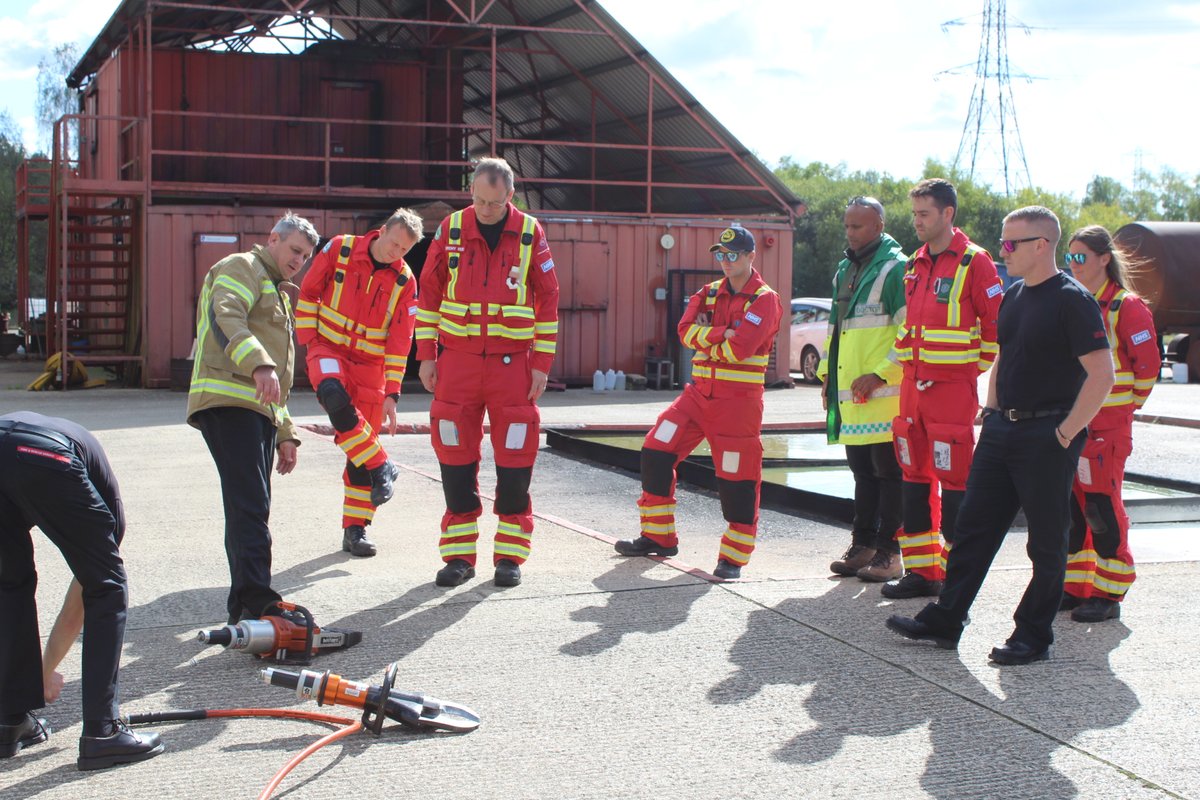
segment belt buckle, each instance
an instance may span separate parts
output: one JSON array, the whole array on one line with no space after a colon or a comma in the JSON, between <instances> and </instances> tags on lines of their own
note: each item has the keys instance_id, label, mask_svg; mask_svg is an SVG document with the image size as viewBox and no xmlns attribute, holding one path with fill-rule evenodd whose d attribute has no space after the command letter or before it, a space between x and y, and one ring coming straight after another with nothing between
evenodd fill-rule
<instances>
[{"instance_id":1,"label":"belt buckle","mask_svg":"<svg viewBox=\"0 0 1200 800\"><path fill-rule=\"evenodd\" d=\"M1015 422L1019 420L1018 412L1014 409L1006 409L1002 411L1002 415L1011 422Z\"/></svg>"}]
</instances>

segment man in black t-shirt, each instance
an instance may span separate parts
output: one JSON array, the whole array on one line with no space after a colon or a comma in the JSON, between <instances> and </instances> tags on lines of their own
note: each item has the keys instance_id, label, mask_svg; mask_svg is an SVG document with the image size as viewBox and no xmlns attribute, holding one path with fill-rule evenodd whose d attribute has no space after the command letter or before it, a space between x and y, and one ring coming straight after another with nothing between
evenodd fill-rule
<instances>
[{"instance_id":1,"label":"man in black t-shirt","mask_svg":"<svg viewBox=\"0 0 1200 800\"><path fill-rule=\"evenodd\" d=\"M47 741L50 732L45 720L31 712L46 705L35 593L37 578L31 529L36 525L62 553L82 590L83 620L82 691L83 723L77 766L83 771L146 760L164 751L158 733L134 734L120 718L118 704L118 674L127 610L126 576L119 548L126 527L118 484L102 447L91 433L71 421L30 412L16 412L0 417L0 610L0 758L12 757L22 749Z\"/></svg>"},{"instance_id":2,"label":"man in black t-shirt","mask_svg":"<svg viewBox=\"0 0 1200 800\"><path fill-rule=\"evenodd\" d=\"M957 647L967 615L995 556L1019 509L1028 519L1028 550L1034 573L1014 616L1015 630L1006 643L991 650L990 659L999 664L1024 664L1048 658L1052 635L1051 626L1060 602L1066 569L1072 480L1086 436L1086 426L1101 406L1115 379L1099 305L1084 287L1056 269L1055 253L1061 234L1058 218L1047 208L1032 206L1016 210L1005 218L1001 246L1010 275L1023 279L1008 289L1000 307L998 327L999 356L991 377L981 431L958 520L957 538L948 558L946 582L937 602L928 604L915 618L893 615L887 621L888 628L910 639L927 640L949 650Z\"/></svg>"}]
</instances>

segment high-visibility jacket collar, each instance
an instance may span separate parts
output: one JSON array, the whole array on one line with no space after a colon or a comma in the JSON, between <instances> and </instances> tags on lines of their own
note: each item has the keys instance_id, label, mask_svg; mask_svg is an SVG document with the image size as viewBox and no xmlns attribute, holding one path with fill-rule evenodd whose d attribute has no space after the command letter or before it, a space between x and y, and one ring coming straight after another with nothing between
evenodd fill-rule
<instances>
[{"instance_id":1,"label":"high-visibility jacket collar","mask_svg":"<svg viewBox=\"0 0 1200 800\"><path fill-rule=\"evenodd\" d=\"M765 282L760 274L756 269L752 267L750 277L740 291L735 292L732 287L728 278L724 278L720 280L718 288L718 294L726 294L732 297L738 295L749 296L753 296L757 293L759 289L766 286Z\"/></svg>"},{"instance_id":2,"label":"high-visibility jacket collar","mask_svg":"<svg viewBox=\"0 0 1200 800\"><path fill-rule=\"evenodd\" d=\"M263 245L255 244L252 248L252 252L263 264L270 279L276 286L284 280L281 270L276 263L268 250Z\"/></svg>"},{"instance_id":3,"label":"high-visibility jacket collar","mask_svg":"<svg viewBox=\"0 0 1200 800\"><path fill-rule=\"evenodd\" d=\"M964 232L955 227L951 241L947 249L938 255L939 259L948 253L956 258L963 256L971 242ZM913 256L914 263L924 261L932 265L932 260L928 243L924 243Z\"/></svg>"}]
</instances>

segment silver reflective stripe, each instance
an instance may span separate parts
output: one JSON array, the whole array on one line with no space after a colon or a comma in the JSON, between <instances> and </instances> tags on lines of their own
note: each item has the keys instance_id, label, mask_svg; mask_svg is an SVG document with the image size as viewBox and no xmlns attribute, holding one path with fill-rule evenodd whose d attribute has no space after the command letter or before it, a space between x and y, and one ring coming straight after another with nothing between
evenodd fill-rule
<instances>
[{"instance_id":1,"label":"silver reflective stripe","mask_svg":"<svg viewBox=\"0 0 1200 800\"><path fill-rule=\"evenodd\" d=\"M843 330L861 329L883 327L891 327L894 325L892 316L886 315L868 315L848 318L842 325Z\"/></svg>"},{"instance_id":2,"label":"silver reflective stripe","mask_svg":"<svg viewBox=\"0 0 1200 800\"><path fill-rule=\"evenodd\" d=\"M883 265L873 285L869 295L868 304L878 304L881 298L884 285L887 277L891 270L895 268L900 262L893 259Z\"/></svg>"},{"instance_id":3,"label":"silver reflective stripe","mask_svg":"<svg viewBox=\"0 0 1200 800\"><path fill-rule=\"evenodd\" d=\"M893 320L897 326L903 326L906 321L906 305L897 310L893 316Z\"/></svg>"},{"instance_id":4,"label":"silver reflective stripe","mask_svg":"<svg viewBox=\"0 0 1200 800\"><path fill-rule=\"evenodd\" d=\"M900 394L900 387L896 385L894 386L885 386L873 392L868 399L875 399L884 397L897 396ZM838 395L838 401L853 401L853 392L850 390L839 390Z\"/></svg>"}]
</instances>

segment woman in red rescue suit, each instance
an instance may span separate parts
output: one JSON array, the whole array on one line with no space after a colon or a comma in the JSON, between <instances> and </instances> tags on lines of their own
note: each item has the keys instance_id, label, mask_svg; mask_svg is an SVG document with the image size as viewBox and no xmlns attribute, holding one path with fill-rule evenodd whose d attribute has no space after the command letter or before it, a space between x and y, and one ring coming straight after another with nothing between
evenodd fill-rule
<instances>
[{"instance_id":1,"label":"woman in red rescue suit","mask_svg":"<svg viewBox=\"0 0 1200 800\"><path fill-rule=\"evenodd\" d=\"M430 410L432 443L440 463L446 506L441 525L440 552L445 565L436 575L437 586L457 586L474 576L482 506L477 492L484 410L489 417L497 477L494 513L499 517L493 550L496 586L515 586L521 582L520 565L529 558L533 521L529 487L539 443L539 415L535 400L544 392L557 341L558 284L549 245L538 220L513 206L514 174L504 159L481 159L472 179L473 205L449 216L441 223L430 246L422 274L416 337L421 380L434 397Z\"/></svg>"},{"instance_id":2,"label":"woman in red rescue suit","mask_svg":"<svg viewBox=\"0 0 1200 800\"><path fill-rule=\"evenodd\" d=\"M717 477L719 496L727 527L722 538L714 576L723 580L739 578L756 544L762 461L761 427L765 371L782 315L781 300L752 266L756 247L752 233L734 224L721 233L720 241L711 247L726 277L708 284L692 296L677 328L682 342L696 351L692 368L693 381L659 418L644 440L641 455L642 493L638 501L642 532L637 539L617 541L615 549L624 556L673 556L679 552L675 521L676 466L704 439L708 440Z\"/></svg>"},{"instance_id":3,"label":"woman in red rescue suit","mask_svg":"<svg viewBox=\"0 0 1200 800\"><path fill-rule=\"evenodd\" d=\"M1120 617L1120 603L1135 578L1134 564L1128 543L1129 520L1121 498L1125 461L1131 452L1133 413L1144 404L1158 377L1161 361L1152 315L1143 300L1128 291L1129 256L1115 244L1108 230L1101 226L1087 226L1073 233L1065 259L1068 267L1100 304L1114 363L1116 383L1088 429L1088 437L1077 468L1066 580L1061 610L1071 610L1071 618L1078 622L1097 622Z\"/></svg>"},{"instance_id":4,"label":"woman in red rescue suit","mask_svg":"<svg viewBox=\"0 0 1200 800\"><path fill-rule=\"evenodd\" d=\"M386 417L394 433L395 413L414 329L417 282L402 257L423 237L423 218L409 209L397 209L379 229L362 236L334 236L315 258L303 281L296 309L297 338L306 348L307 375L335 431L335 442L348 458L343 475L344 495L342 519L343 549L358 557L373 557L377 549L365 534L377 507L391 499L397 471L377 439Z\"/></svg>"}]
</instances>

